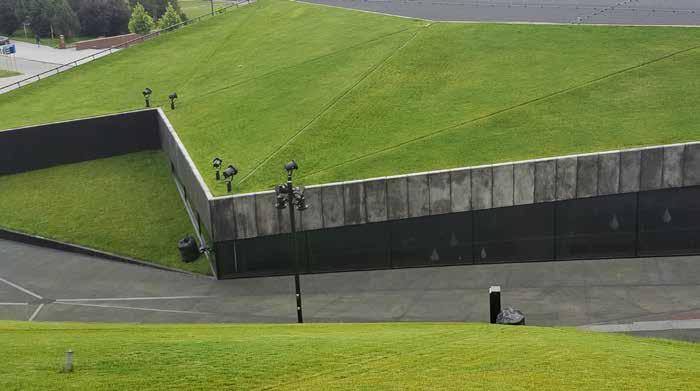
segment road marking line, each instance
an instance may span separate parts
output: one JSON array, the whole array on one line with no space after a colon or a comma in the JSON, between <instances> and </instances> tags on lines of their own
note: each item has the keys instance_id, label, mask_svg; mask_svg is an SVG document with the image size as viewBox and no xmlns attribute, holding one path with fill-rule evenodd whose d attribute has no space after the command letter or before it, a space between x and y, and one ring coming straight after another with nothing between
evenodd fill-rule
<instances>
[{"instance_id":1,"label":"road marking line","mask_svg":"<svg viewBox=\"0 0 700 391\"><path fill-rule=\"evenodd\" d=\"M693 319L689 320L673 320L651 321L644 321L621 324L588 325L579 327L580 329L597 332L629 332L652 331L683 330L700 329L700 319Z\"/></svg>"},{"instance_id":2,"label":"road marking line","mask_svg":"<svg viewBox=\"0 0 700 391\"><path fill-rule=\"evenodd\" d=\"M137 297L115 298L95 298L73 299L56 299L56 302L78 302L101 301L123 301L146 300L163 300L186 299L190 299L211 298L215 296L171 296L169 297Z\"/></svg>"},{"instance_id":3,"label":"road marking line","mask_svg":"<svg viewBox=\"0 0 700 391\"><path fill-rule=\"evenodd\" d=\"M27 305L30 303L19 303L3 302L5 303L0 302L0 305L13 305L20 306Z\"/></svg>"},{"instance_id":4,"label":"road marking line","mask_svg":"<svg viewBox=\"0 0 700 391\"><path fill-rule=\"evenodd\" d=\"M42 299L44 298L20 286L0 277L0 281L1 281L21 291L34 297L38 299Z\"/></svg>"},{"instance_id":5,"label":"road marking line","mask_svg":"<svg viewBox=\"0 0 700 391\"><path fill-rule=\"evenodd\" d=\"M33 321L44 306L43 302L42 304L40 304L28 320L30 322L32 322Z\"/></svg>"},{"instance_id":6,"label":"road marking line","mask_svg":"<svg viewBox=\"0 0 700 391\"><path fill-rule=\"evenodd\" d=\"M61 302L55 301L56 305L57 304L92 307L107 308L121 309L134 310L146 311L163 312L172 313L195 314L208 315L212 313L192 311L174 310L158 309L137 307L119 306L108 305L94 304L76 303L70 302Z\"/></svg>"}]
</instances>

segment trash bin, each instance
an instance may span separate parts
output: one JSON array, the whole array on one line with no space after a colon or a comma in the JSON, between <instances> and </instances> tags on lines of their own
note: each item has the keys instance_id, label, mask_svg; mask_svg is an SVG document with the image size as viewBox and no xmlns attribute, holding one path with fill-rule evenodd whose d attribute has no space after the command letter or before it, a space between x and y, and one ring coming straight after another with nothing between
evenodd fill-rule
<instances>
[{"instance_id":1,"label":"trash bin","mask_svg":"<svg viewBox=\"0 0 700 391\"><path fill-rule=\"evenodd\" d=\"M178 249L179 249L182 261L187 263L195 261L199 257L200 253L196 240L191 236L187 236L178 242Z\"/></svg>"}]
</instances>

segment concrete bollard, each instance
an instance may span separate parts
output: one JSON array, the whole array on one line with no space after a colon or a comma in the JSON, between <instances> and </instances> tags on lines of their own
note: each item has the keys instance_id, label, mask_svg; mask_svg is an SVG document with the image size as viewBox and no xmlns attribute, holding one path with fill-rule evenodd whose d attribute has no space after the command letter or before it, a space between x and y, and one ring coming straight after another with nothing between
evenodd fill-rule
<instances>
[{"instance_id":1,"label":"concrete bollard","mask_svg":"<svg viewBox=\"0 0 700 391\"><path fill-rule=\"evenodd\" d=\"M63 369L64 374L65 373L72 372L73 370L73 352L70 348L65 354L65 361Z\"/></svg>"}]
</instances>

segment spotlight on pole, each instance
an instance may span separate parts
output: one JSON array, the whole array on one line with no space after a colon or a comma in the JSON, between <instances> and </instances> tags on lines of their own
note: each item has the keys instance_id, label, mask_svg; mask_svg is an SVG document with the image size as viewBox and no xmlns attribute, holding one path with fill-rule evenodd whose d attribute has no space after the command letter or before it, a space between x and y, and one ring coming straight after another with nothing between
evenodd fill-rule
<instances>
[{"instance_id":1,"label":"spotlight on pole","mask_svg":"<svg viewBox=\"0 0 700 391\"><path fill-rule=\"evenodd\" d=\"M213 167L216 171L216 179L217 181L220 180L220 169L222 162L223 161L219 158L217 157L213 159L212 163Z\"/></svg>"},{"instance_id":2,"label":"spotlight on pole","mask_svg":"<svg viewBox=\"0 0 700 391\"><path fill-rule=\"evenodd\" d=\"M232 183L231 183L233 178L238 172L237 168L233 165L229 165L223 172L223 177L227 184L227 192L231 193L232 189Z\"/></svg>"},{"instance_id":3,"label":"spotlight on pole","mask_svg":"<svg viewBox=\"0 0 700 391\"><path fill-rule=\"evenodd\" d=\"M175 108L175 101L178 97L177 93L175 92L171 94L170 93L169 97L171 104L171 109L174 110Z\"/></svg>"},{"instance_id":4,"label":"spotlight on pole","mask_svg":"<svg viewBox=\"0 0 700 391\"><path fill-rule=\"evenodd\" d=\"M145 105L147 108L150 107L150 97L152 93L152 90L148 87L144 89L142 93L144 97L145 101Z\"/></svg>"}]
</instances>

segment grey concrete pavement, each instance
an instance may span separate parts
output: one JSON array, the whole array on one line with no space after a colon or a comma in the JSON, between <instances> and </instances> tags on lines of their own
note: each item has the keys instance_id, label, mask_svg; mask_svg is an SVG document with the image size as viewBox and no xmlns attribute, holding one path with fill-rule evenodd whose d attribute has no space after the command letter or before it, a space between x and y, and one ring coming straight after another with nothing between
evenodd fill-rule
<instances>
[{"instance_id":1,"label":"grey concrete pavement","mask_svg":"<svg viewBox=\"0 0 700 391\"><path fill-rule=\"evenodd\" d=\"M696 26L700 25L700 3L695 0L304 0L308 2L382 13L440 21L487 21L510 22L556 23L611 24L632 25L673 25Z\"/></svg>"},{"instance_id":2,"label":"grey concrete pavement","mask_svg":"<svg viewBox=\"0 0 700 391\"><path fill-rule=\"evenodd\" d=\"M488 286L501 284L503 304L524 310L528 324L576 326L598 324L628 324L640 321L699 320L700 316L700 256L680 257L529 263L427 268L324 274L301 276L305 319L310 322L451 321L483 322L488 320ZM222 281L105 260L0 240L0 319L47 321L128 322L296 322L293 277L252 278ZM675 333L686 333L696 340L700 332L673 327Z\"/></svg>"},{"instance_id":3,"label":"grey concrete pavement","mask_svg":"<svg viewBox=\"0 0 700 391\"><path fill-rule=\"evenodd\" d=\"M33 78L21 84L25 85L38 80L35 76L63 65L62 72L75 66L80 65L109 54L109 52L100 54L101 50L86 49L78 51L73 48L63 49L58 49L42 45L37 45L24 42L13 41L17 49L17 52L12 62L6 57L0 59L0 66L4 69L10 70L21 73L21 75L0 79L0 93L7 92L18 87L14 83L30 78ZM51 73L40 78L52 76L56 73Z\"/></svg>"}]
</instances>

